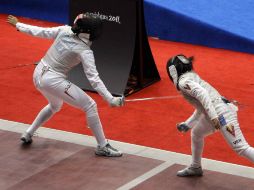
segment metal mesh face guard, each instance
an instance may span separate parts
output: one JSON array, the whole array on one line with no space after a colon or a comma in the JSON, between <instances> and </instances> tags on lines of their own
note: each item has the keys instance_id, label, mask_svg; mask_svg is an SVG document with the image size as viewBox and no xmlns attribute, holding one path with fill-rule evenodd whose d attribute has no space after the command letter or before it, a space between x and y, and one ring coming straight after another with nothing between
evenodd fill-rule
<instances>
[{"instance_id":1,"label":"metal mesh face guard","mask_svg":"<svg viewBox=\"0 0 254 190\"><path fill-rule=\"evenodd\" d=\"M181 54L179 55L177 55L169 59L167 63L167 67L166 68L170 79L174 84L177 88L178 90L178 80L180 76L184 73L192 70L193 69L192 64L193 57L188 58L185 56Z\"/></svg>"}]
</instances>

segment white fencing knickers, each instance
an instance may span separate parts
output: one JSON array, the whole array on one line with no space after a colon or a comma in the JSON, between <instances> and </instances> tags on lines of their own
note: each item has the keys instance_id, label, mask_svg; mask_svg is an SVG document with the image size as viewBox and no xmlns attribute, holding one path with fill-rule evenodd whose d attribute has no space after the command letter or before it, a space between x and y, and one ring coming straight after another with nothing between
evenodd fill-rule
<instances>
[{"instance_id":1,"label":"white fencing knickers","mask_svg":"<svg viewBox=\"0 0 254 190\"><path fill-rule=\"evenodd\" d=\"M46 121L58 111L60 110L64 102L75 107L80 109L86 112L87 121L88 125L91 129L99 145L103 146L107 143L104 134L97 110L97 106L94 100L89 96L81 89L77 86L66 79L66 76L60 73L57 73L47 66L40 62L37 66L34 72L33 79L34 83L36 87L44 96L48 100L49 104L42 109L32 124L26 131L32 135L36 130L39 126L43 125Z\"/></svg>"},{"instance_id":2,"label":"white fencing knickers","mask_svg":"<svg viewBox=\"0 0 254 190\"><path fill-rule=\"evenodd\" d=\"M219 103L215 106L216 112L217 110L218 115L223 115L224 119L225 119L226 125L222 126L220 130L219 130L225 139L232 149L240 155L248 159L254 163L254 148L249 146L244 137L239 126L237 117L237 113L232 104ZM196 167L201 166L201 159L203 150L204 142L204 138L212 133L216 132L215 128L212 126L211 122L205 114L201 114L196 125L193 128L191 132L192 140L192 165ZM220 143L219 141L215 143Z\"/></svg>"}]
</instances>

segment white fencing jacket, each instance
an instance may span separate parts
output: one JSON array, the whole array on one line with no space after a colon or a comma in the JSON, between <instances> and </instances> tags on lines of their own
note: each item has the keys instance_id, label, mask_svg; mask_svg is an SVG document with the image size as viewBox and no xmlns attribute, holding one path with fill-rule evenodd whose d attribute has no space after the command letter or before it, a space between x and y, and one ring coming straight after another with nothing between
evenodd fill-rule
<instances>
[{"instance_id":1,"label":"white fencing jacket","mask_svg":"<svg viewBox=\"0 0 254 190\"><path fill-rule=\"evenodd\" d=\"M192 126L194 123L202 113L204 114L211 120L218 117L218 113L217 113L215 108L216 104L221 103L223 103L220 95L219 92L208 83L203 80L194 72L188 72L180 76L178 85L181 93L182 93L183 97L193 105L196 109L192 116L184 122L188 125Z\"/></svg>"},{"instance_id":2,"label":"white fencing jacket","mask_svg":"<svg viewBox=\"0 0 254 190\"><path fill-rule=\"evenodd\" d=\"M109 92L100 78L95 65L95 61L92 49L90 49L91 43L88 39L89 39L89 34L81 34L78 36L73 33L70 26L63 26L48 28L34 26L18 22L15 27L20 31L34 36L51 39L56 39L52 45L49 49L46 54L41 61L44 64L49 66L51 70L64 76L67 77L67 74L72 68L80 63L82 63L84 71L91 85L105 100L110 101L113 97L110 92Z\"/></svg>"}]
</instances>

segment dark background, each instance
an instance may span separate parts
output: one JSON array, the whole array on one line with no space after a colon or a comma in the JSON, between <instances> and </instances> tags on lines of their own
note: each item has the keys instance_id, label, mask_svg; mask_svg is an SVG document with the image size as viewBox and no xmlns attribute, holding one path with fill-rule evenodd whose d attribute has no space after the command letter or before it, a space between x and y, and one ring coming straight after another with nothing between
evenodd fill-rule
<instances>
[{"instance_id":1,"label":"dark background","mask_svg":"<svg viewBox=\"0 0 254 190\"><path fill-rule=\"evenodd\" d=\"M103 32L100 38L92 43L91 49L94 51L96 66L101 78L110 92L117 95L122 95L126 86L132 64L135 47L136 29L136 0L97 0L72 0L70 3L70 25L78 14L87 12L92 13L98 13L109 16L118 16L120 23L104 20L103 27ZM93 90L86 78L81 65L77 66L79 67L74 68L69 77L70 80L82 88L88 90Z\"/></svg>"}]
</instances>

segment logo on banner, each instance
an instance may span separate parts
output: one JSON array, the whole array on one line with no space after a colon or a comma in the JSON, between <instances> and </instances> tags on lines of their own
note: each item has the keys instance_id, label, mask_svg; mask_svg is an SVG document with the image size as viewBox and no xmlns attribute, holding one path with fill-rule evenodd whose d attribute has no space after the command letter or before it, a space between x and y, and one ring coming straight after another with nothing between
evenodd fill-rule
<instances>
[{"instance_id":1,"label":"logo on banner","mask_svg":"<svg viewBox=\"0 0 254 190\"><path fill-rule=\"evenodd\" d=\"M120 20L120 16L107 15L103 14L98 11L99 12L96 12L92 13L88 12L86 13L92 16L96 16L103 20L109 21L110 22L114 22L120 24L121 24Z\"/></svg>"},{"instance_id":2,"label":"logo on banner","mask_svg":"<svg viewBox=\"0 0 254 190\"><path fill-rule=\"evenodd\" d=\"M232 135L235 137L235 133L234 126L231 124L230 124L226 126L226 130Z\"/></svg>"}]
</instances>

